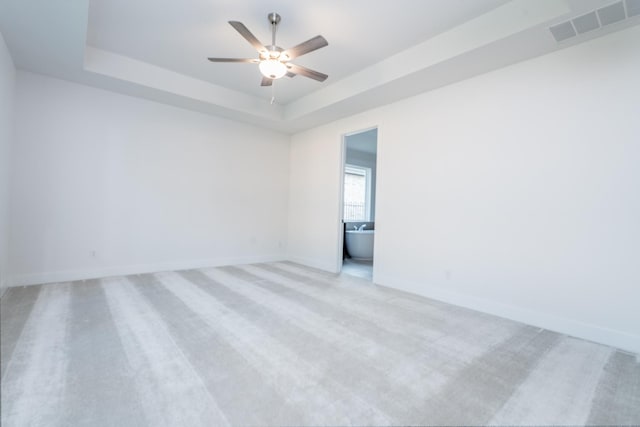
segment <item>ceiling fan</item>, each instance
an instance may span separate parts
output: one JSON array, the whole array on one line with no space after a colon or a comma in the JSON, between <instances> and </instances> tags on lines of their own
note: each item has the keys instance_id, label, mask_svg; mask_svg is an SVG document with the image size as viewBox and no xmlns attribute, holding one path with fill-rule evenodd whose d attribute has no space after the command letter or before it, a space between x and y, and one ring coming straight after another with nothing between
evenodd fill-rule
<instances>
[{"instance_id":1,"label":"ceiling fan","mask_svg":"<svg viewBox=\"0 0 640 427\"><path fill-rule=\"evenodd\" d=\"M305 54L329 45L326 39L320 35L314 37L306 41L286 50L276 45L276 29L282 18L276 13L270 13L267 17L271 25L272 33L271 45L264 46L248 29L245 25L237 21L229 21L230 25L244 37L259 53L259 57L254 59L244 58L207 58L210 62L252 63L259 64L259 69L263 76L261 86L271 86L274 80L284 76L293 77L300 75L322 82L327 79L328 75L291 63L290 61Z\"/></svg>"}]
</instances>

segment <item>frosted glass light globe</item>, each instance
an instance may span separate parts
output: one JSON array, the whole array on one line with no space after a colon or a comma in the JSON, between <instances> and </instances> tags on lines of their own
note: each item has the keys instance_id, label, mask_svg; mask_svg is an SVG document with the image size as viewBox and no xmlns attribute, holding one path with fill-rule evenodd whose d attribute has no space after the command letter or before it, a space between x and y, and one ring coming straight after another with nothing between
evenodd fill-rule
<instances>
[{"instance_id":1,"label":"frosted glass light globe","mask_svg":"<svg viewBox=\"0 0 640 427\"><path fill-rule=\"evenodd\" d=\"M287 69L285 65L279 61L275 59L268 59L260 62L259 67L262 74L266 77L272 79L277 79L283 77L287 73Z\"/></svg>"}]
</instances>

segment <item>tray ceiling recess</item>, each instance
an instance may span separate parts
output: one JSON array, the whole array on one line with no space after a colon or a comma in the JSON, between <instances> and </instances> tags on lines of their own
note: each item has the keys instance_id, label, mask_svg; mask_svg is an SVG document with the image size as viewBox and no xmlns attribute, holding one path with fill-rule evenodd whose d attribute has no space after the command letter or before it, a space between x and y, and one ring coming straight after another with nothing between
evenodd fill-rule
<instances>
[{"instance_id":1,"label":"tray ceiling recess","mask_svg":"<svg viewBox=\"0 0 640 427\"><path fill-rule=\"evenodd\" d=\"M264 0L184 0L159 4L156 0L76 0L72 1L0 0L0 30L18 69L251 124L291 134L381 106L616 32L627 31L630 37L640 38L640 0L487 0L457 1L445 0L380 2L373 8L370 0L276 1L266 10ZM275 72L261 81L260 62L274 58L286 68L284 76L277 82L278 102L272 103ZM206 60L207 55L250 60L244 64L215 64ZM289 55L290 60L280 61L281 54ZM277 26L277 44L273 36ZM321 49L328 39L331 45ZM279 27L278 13L283 17ZM241 40L238 33L251 43Z\"/></svg>"}]
</instances>

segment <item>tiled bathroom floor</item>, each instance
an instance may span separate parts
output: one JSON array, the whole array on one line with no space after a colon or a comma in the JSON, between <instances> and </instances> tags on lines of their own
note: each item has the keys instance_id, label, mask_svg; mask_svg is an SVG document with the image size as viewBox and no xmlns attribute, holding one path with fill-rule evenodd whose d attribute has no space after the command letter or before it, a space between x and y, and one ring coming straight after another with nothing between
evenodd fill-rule
<instances>
[{"instance_id":1,"label":"tiled bathroom floor","mask_svg":"<svg viewBox=\"0 0 640 427\"><path fill-rule=\"evenodd\" d=\"M342 273L363 278L368 280L372 280L373 261L363 261L355 260L348 258L343 261Z\"/></svg>"}]
</instances>

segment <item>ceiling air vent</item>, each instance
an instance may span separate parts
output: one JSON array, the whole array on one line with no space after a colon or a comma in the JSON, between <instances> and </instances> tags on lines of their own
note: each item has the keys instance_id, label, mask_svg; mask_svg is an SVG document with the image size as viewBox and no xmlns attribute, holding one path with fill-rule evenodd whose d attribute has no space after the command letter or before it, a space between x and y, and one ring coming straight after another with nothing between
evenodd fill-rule
<instances>
[{"instance_id":1,"label":"ceiling air vent","mask_svg":"<svg viewBox=\"0 0 640 427\"><path fill-rule=\"evenodd\" d=\"M640 15L640 0L626 0L626 4L627 16L630 17Z\"/></svg>"},{"instance_id":2,"label":"ceiling air vent","mask_svg":"<svg viewBox=\"0 0 640 427\"><path fill-rule=\"evenodd\" d=\"M549 29L555 40L559 42L569 39L575 36L589 32L605 26L613 24L634 16L640 15L640 0L625 0L616 2L565 22L560 23L550 27Z\"/></svg>"},{"instance_id":3,"label":"ceiling air vent","mask_svg":"<svg viewBox=\"0 0 640 427\"><path fill-rule=\"evenodd\" d=\"M558 43L569 38L576 36L576 32L571 22L565 22L551 27L550 26L550 31Z\"/></svg>"},{"instance_id":4,"label":"ceiling air vent","mask_svg":"<svg viewBox=\"0 0 640 427\"><path fill-rule=\"evenodd\" d=\"M596 29L600 26L595 12L592 12L574 19L572 21L576 30L580 34L582 34Z\"/></svg>"},{"instance_id":5,"label":"ceiling air vent","mask_svg":"<svg viewBox=\"0 0 640 427\"><path fill-rule=\"evenodd\" d=\"M626 18L625 13L623 2L619 2L602 8L597 11L598 17L602 26L605 26L613 23L618 22Z\"/></svg>"}]
</instances>

